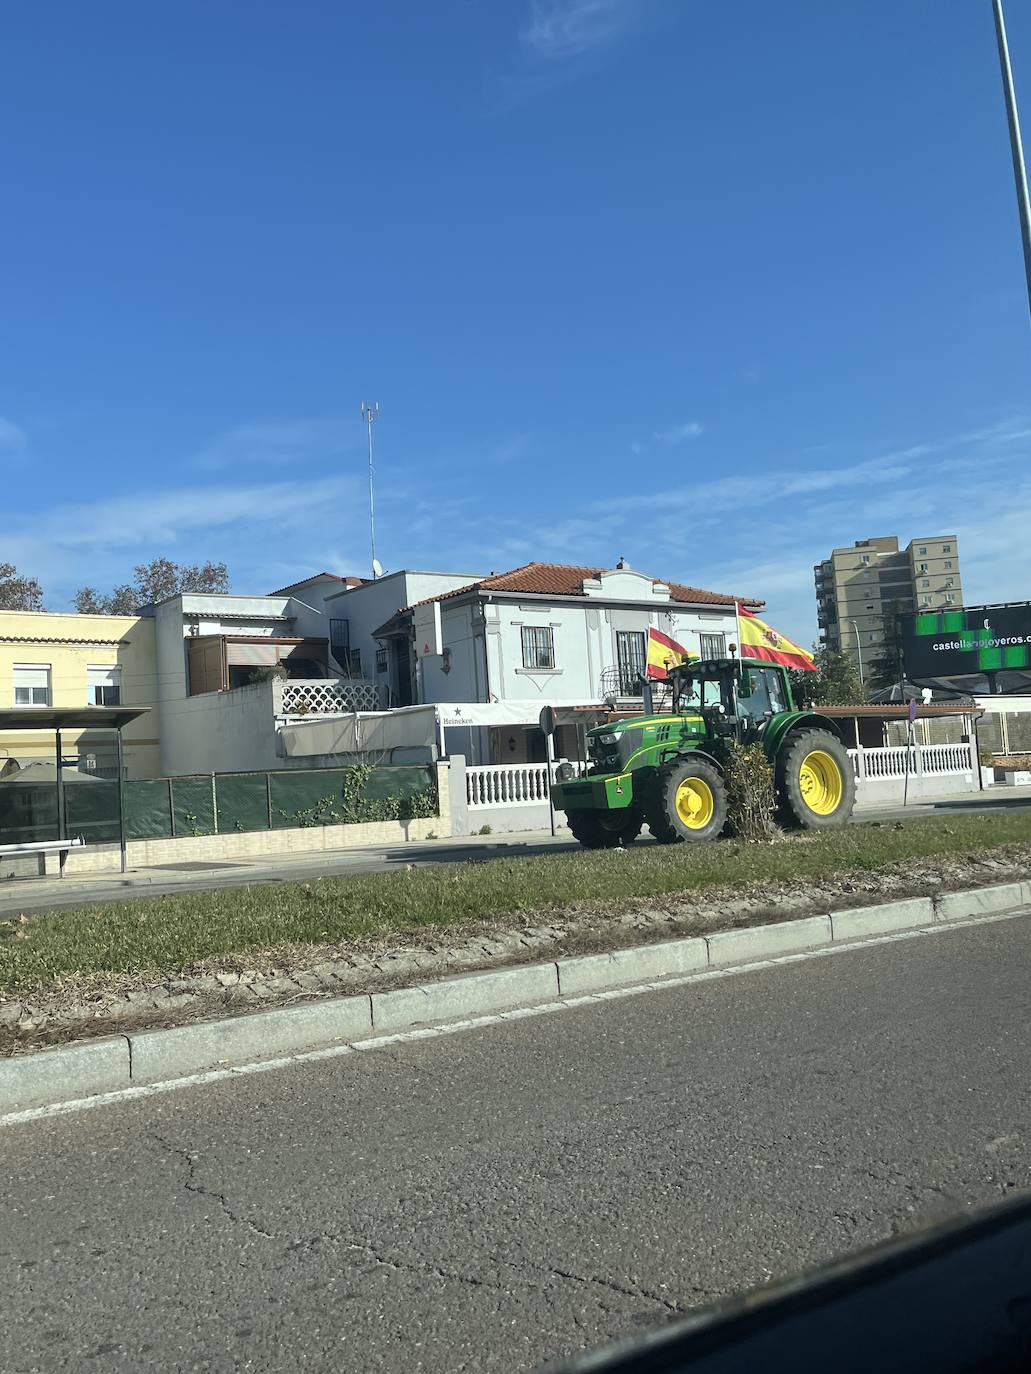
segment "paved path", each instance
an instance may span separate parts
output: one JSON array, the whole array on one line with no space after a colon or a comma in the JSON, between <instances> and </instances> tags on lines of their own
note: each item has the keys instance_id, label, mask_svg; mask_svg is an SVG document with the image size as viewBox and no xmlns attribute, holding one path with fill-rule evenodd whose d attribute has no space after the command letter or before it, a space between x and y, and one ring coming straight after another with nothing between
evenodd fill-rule
<instances>
[{"instance_id":1,"label":"paved path","mask_svg":"<svg viewBox=\"0 0 1031 1374\"><path fill-rule=\"evenodd\" d=\"M0 1130L0 1285L4 1294L0 1366L8 1374L36 1371L383 1371L387 1374L531 1371L543 1360L652 1325L703 1302L1031 1184L1031 919L1023 917L744 972L726 978L274 1071Z\"/></svg>"},{"instance_id":2,"label":"paved path","mask_svg":"<svg viewBox=\"0 0 1031 1374\"><path fill-rule=\"evenodd\" d=\"M31 878L0 882L0 919L6 915L191 890L209 890L272 881L307 880L350 873L385 871L406 866L538 854L577 848L567 831L554 838L539 831L418 842L374 848L351 848L272 859L228 862L208 868L155 867L133 870L130 874L41 879ZM915 803L904 809L900 806L864 808L853 817L855 823L1031 807L1031 787L959 797L941 801ZM639 843L652 843L647 833Z\"/></svg>"}]
</instances>

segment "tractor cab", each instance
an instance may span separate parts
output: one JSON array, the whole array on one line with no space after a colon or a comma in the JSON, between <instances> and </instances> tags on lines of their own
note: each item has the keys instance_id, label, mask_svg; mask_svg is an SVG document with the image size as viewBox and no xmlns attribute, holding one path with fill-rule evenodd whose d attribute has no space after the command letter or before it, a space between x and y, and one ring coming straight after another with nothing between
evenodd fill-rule
<instances>
[{"instance_id":1,"label":"tractor cab","mask_svg":"<svg viewBox=\"0 0 1031 1374\"><path fill-rule=\"evenodd\" d=\"M754 660L741 660L734 658L697 661L672 668L669 673L672 684L674 713L700 712L713 734L720 735L737 734L739 729L743 735L757 734L773 717L796 709L784 668Z\"/></svg>"}]
</instances>

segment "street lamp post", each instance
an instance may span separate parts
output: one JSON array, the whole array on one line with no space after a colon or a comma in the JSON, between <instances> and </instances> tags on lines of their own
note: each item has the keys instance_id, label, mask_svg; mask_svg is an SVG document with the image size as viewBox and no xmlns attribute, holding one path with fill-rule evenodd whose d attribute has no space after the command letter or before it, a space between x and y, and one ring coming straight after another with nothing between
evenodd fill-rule
<instances>
[{"instance_id":1,"label":"street lamp post","mask_svg":"<svg viewBox=\"0 0 1031 1374\"><path fill-rule=\"evenodd\" d=\"M1031 310L1031 206L1011 67L1002 4L1002 0L993 0L994 17L1009 131L1015 182L1021 228L1029 306Z\"/></svg>"},{"instance_id":2,"label":"street lamp post","mask_svg":"<svg viewBox=\"0 0 1031 1374\"><path fill-rule=\"evenodd\" d=\"M859 632L855 619L850 619L849 623L852 627L855 635L858 661L858 666L861 683L865 684L860 633Z\"/></svg>"}]
</instances>

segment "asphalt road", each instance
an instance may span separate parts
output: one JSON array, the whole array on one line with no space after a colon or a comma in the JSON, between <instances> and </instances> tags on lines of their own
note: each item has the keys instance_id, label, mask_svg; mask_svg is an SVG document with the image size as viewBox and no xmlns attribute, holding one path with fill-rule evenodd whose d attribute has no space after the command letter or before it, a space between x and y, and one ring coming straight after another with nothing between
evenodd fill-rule
<instances>
[{"instance_id":1,"label":"asphalt road","mask_svg":"<svg viewBox=\"0 0 1031 1374\"><path fill-rule=\"evenodd\" d=\"M534 855L578 848L566 831L553 838L539 831L418 842L380 848L356 848L269 859L158 867L134 871L126 880L115 876L59 879L27 878L0 882L0 919L13 913L28 913L187 891L203 891L268 882L307 880L355 873L389 871L402 867ZM936 802L919 802L905 808L898 805L864 809L854 815L852 821L859 824L1031 807L1031 792L1025 789L1013 795L974 794ZM654 843L646 831L638 844Z\"/></svg>"},{"instance_id":2,"label":"asphalt road","mask_svg":"<svg viewBox=\"0 0 1031 1374\"><path fill-rule=\"evenodd\" d=\"M266 1073L2 1129L0 1193L0 1367L8 1374L63 1371L526 1371L551 1358L668 1320L693 1306L1028 1186L1031 1181L1031 918L1022 918L900 941Z\"/></svg>"}]
</instances>

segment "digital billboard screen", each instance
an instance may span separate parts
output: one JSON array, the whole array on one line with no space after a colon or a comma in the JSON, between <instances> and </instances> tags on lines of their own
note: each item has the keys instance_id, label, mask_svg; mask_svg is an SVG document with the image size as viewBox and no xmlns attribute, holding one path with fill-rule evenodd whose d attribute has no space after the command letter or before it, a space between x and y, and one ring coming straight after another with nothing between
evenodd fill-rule
<instances>
[{"instance_id":1,"label":"digital billboard screen","mask_svg":"<svg viewBox=\"0 0 1031 1374\"><path fill-rule=\"evenodd\" d=\"M1003 672L1019 674L1031 670L1031 602L1007 605L974 607L938 612L925 612L901 617L902 643L906 675L911 682L945 678L981 676Z\"/></svg>"}]
</instances>

